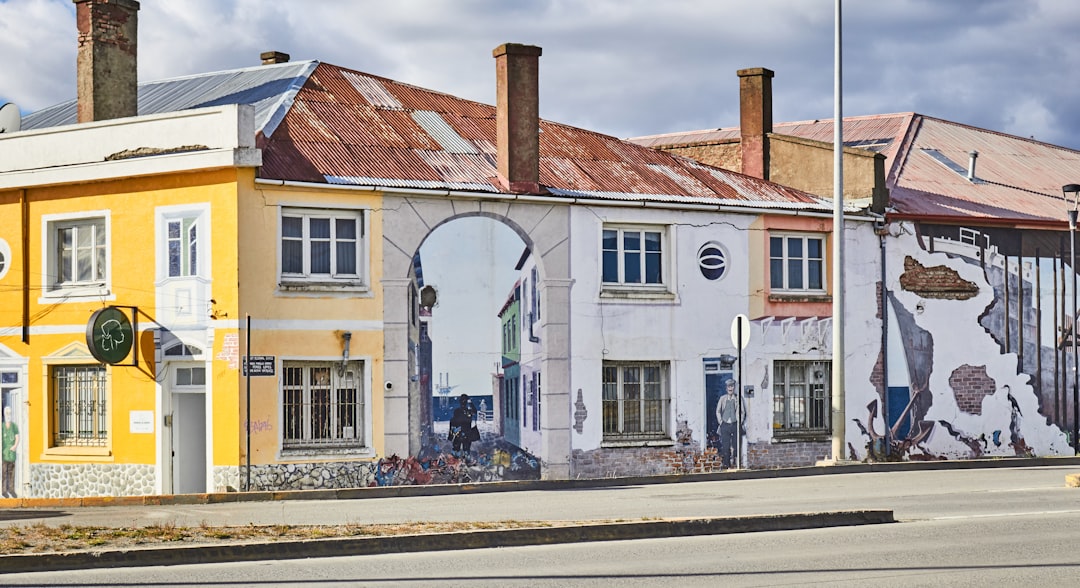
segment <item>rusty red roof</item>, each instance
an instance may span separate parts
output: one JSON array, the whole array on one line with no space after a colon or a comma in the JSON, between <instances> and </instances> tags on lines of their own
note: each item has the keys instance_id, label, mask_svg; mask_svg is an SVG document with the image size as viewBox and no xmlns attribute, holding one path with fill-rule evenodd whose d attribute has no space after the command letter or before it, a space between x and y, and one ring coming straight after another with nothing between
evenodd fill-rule
<instances>
[{"instance_id":1,"label":"rusty red roof","mask_svg":"<svg viewBox=\"0 0 1080 588\"><path fill-rule=\"evenodd\" d=\"M844 117L844 146L864 148L884 154L892 215L923 220L971 222L1020 226L1057 225L1066 223L1068 206L1061 192L1062 185L1080 182L1080 151L915 113ZM739 140L739 127L665 134L631 139L634 143L654 148L725 143ZM833 119L775 123L773 133L827 142L833 141ZM972 150L976 152L974 180L967 179Z\"/></svg>"},{"instance_id":2,"label":"rusty red roof","mask_svg":"<svg viewBox=\"0 0 1080 588\"><path fill-rule=\"evenodd\" d=\"M396 187L444 189L498 193L504 191L497 179L495 107L320 62L294 97L280 124L259 139L263 154L262 178L311 182ZM761 207L831 210L831 204L817 196L693 161L605 135L549 121L540 120L540 184L555 196L721 204Z\"/></svg>"}]
</instances>

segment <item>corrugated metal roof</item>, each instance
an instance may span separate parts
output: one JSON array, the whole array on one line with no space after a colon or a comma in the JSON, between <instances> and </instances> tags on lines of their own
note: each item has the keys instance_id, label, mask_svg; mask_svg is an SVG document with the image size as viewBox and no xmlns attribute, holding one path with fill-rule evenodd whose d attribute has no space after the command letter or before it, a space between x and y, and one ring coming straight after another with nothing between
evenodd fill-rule
<instances>
[{"instance_id":1,"label":"corrugated metal roof","mask_svg":"<svg viewBox=\"0 0 1080 588\"><path fill-rule=\"evenodd\" d=\"M495 107L324 63L309 61L255 67L139 84L140 115L231 103L253 104L262 135L258 143L263 152L262 178L324 183L491 192L502 192L496 165ZM742 206L811 209L826 208L818 198L777 184L701 165L697 162L601 134L548 121L540 121L540 182L552 195L661 202L704 202ZM74 100L27 116L24 129L75 123Z\"/></svg>"},{"instance_id":2,"label":"corrugated metal roof","mask_svg":"<svg viewBox=\"0 0 1080 588\"><path fill-rule=\"evenodd\" d=\"M844 118L844 146L864 148L884 154L891 208L898 214L913 218L962 219L984 223L1065 223L1067 206L1060 186L1080 181L1080 152L1063 147L914 113L901 113ZM739 139L739 128L725 128L633 138L630 142L655 148L720 143ZM774 133L827 142L832 142L833 120L774 123ZM967 178L971 151L977 151L974 182Z\"/></svg>"},{"instance_id":3,"label":"corrugated metal roof","mask_svg":"<svg viewBox=\"0 0 1080 588\"><path fill-rule=\"evenodd\" d=\"M292 103L293 97L317 66L316 61L300 61L188 76L157 81L140 83L138 89L138 112L141 116L196 108L230 104L248 104L255 107L255 118L257 129L270 136ZM74 124L77 120L77 100L72 100L28 114L21 123L24 130Z\"/></svg>"}]
</instances>

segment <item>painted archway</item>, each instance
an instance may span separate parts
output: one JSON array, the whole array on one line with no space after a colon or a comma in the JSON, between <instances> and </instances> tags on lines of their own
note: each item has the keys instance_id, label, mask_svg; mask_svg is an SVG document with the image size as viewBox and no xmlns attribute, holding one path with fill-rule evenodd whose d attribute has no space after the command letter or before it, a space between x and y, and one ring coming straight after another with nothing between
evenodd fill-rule
<instances>
[{"instance_id":1,"label":"painted archway","mask_svg":"<svg viewBox=\"0 0 1080 588\"><path fill-rule=\"evenodd\" d=\"M570 477L570 362L569 336L570 270L569 205L554 199L509 197L488 199L465 198L452 195L398 194L387 192L382 212L383 248L384 375L391 385L384 390L384 441L386 455L414 455L420 449L421 433L419 429L421 400L416 386L409 386L409 304L413 258L428 235L441 225L459 218L481 216L500 222L512 229L533 252L540 275L541 323L541 369L543 373L541 428L542 432L541 477L545 479L564 479Z\"/></svg>"}]
</instances>

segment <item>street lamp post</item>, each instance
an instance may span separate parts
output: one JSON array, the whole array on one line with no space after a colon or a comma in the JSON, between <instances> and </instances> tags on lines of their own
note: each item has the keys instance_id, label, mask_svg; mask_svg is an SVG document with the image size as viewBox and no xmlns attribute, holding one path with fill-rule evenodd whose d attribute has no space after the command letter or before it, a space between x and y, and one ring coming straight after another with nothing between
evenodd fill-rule
<instances>
[{"instance_id":1,"label":"street lamp post","mask_svg":"<svg viewBox=\"0 0 1080 588\"><path fill-rule=\"evenodd\" d=\"M1068 210L1070 237L1070 264L1072 275L1072 303L1071 336L1073 352L1073 382L1072 389L1073 395L1072 440L1074 455L1080 453L1080 392L1078 392L1078 382L1080 382L1080 365L1078 361L1077 336L1076 330L1077 324L1077 280L1075 246L1078 211L1078 198L1080 198L1080 184L1066 184L1062 188L1066 201L1071 193L1073 202L1073 209Z\"/></svg>"}]
</instances>

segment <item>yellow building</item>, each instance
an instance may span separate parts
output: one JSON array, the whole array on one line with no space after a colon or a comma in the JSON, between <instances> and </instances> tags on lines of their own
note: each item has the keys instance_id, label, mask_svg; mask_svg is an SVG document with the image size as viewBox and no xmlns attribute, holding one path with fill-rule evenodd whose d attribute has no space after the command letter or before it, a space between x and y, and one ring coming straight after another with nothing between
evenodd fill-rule
<instances>
[{"instance_id":1,"label":"yellow building","mask_svg":"<svg viewBox=\"0 0 1080 588\"><path fill-rule=\"evenodd\" d=\"M3 375L3 401L20 432L14 474L18 496L119 495L208 491L248 487L247 463L274 487L310 487L311 469L294 465L370 459L377 454L371 412L379 406L371 391L381 353L381 302L370 286L378 277L378 265L370 262L376 194L256 186L255 107L227 106L26 131L0 136L0 250L4 259L0 277L0 371ZM250 342L252 355L267 361L245 378L241 360ZM134 348L102 363L99 346L125 348L134 333ZM89 324L97 310L115 307L111 322ZM317 266L325 252L336 268L325 277ZM267 249L280 233L282 259ZM294 468L259 468L281 462Z\"/></svg>"}]
</instances>

